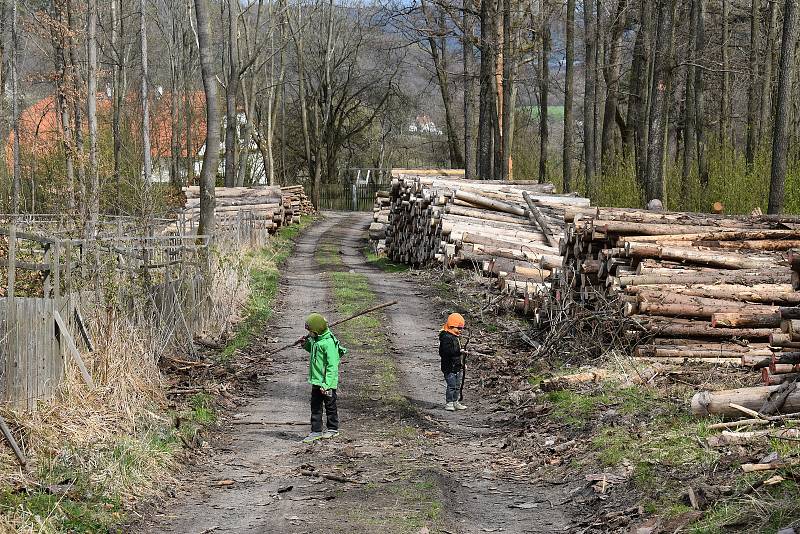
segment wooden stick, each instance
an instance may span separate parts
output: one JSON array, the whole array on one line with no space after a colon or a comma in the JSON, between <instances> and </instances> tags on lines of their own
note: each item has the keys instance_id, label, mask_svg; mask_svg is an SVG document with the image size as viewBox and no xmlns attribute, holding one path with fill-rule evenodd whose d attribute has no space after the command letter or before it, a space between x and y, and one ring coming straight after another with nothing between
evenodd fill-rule
<instances>
[{"instance_id":1,"label":"wooden stick","mask_svg":"<svg viewBox=\"0 0 800 534\"><path fill-rule=\"evenodd\" d=\"M338 325L369 313L394 305L398 303L398 301L392 301L387 303L381 304L367 309L335 322L329 324L328 327L331 328ZM292 347L298 345L300 340L297 340L272 350L262 355L235 373L234 376L237 376L257 363L262 359Z\"/></svg>"},{"instance_id":2,"label":"wooden stick","mask_svg":"<svg viewBox=\"0 0 800 534\"><path fill-rule=\"evenodd\" d=\"M53 311L53 315L59 329L60 335L67 345L68 351L78 366L82 377L84 381L90 388L94 388L94 383L86 368L82 358L71 335L68 330L66 325L58 310L54 309Z\"/></svg>"},{"instance_id":3,"label":"wooden stick","mask_svg":"<svg viewBox=\"0 0 800 534\"><path fill-rule=\"evenodd\" d=\"M300 473L305 476L318 477L334 481L345 483L362 484L366 484L366 482L356 480L332 474L320 473L316 471L301 469Z\"/></svg>"},{"instance_id":4,"label":"wooden stick","mask_svg":"<svg viewBox=\"0 0 800 534\"><path fill-rule=\"evenodd\" d=\"M18 460L23 467L27 466L27 460L26 458L20 449L14 437L2 416L0 416L0 430L10 445Z\"/></svg>"},{"instance_id":5,"label":"wooden stick","mask_svg":"<svg viewBox=\"0 0 800 534\"><path fill-rule=\"evenodd\" d=\"M750 463L741 465L743 472L747 473L759 471L773 470L800 465L800 459L792 459L790 460L782 460L766 463Z\"/></svg>"}]
</instances>

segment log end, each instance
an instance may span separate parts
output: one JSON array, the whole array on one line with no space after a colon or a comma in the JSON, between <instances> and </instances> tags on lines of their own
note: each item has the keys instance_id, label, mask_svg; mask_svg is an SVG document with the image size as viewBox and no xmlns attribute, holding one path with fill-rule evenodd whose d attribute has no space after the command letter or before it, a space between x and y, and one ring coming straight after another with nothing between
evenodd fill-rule
<instances>
[{"instance_id":1,"label":"log end","mask_svg":"<svg viewBox=\"0 0 800 534\"><path fill-rule=\"evenodd\" d=\"M712 402L713 396L711 392L705 391L697 392L692 398L691 403L691 411L693 415L704 417L710 415L708 408L709 404Z\"/></svg>"}]
</instances>

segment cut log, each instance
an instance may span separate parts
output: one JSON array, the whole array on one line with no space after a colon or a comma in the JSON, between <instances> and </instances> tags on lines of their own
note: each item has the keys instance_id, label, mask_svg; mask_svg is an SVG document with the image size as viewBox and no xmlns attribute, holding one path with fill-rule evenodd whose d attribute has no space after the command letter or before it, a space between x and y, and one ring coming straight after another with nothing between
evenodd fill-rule
<instances>
[{"instance_id":1,"label":"cut log","mask_svg":"<svg viewBox=\"0 0 800 534\"><path fill-rule=\"evenodd\" d=\"M779 310L760 310L756 307L751 311L727 312L711 314L711 325L715 328L777 328L781 326L781 315Z\"/></svg>"},{"instance_id":2,"label":"cut log","mask_svg":"<svg viewBox=\"0 0 800 534\"><path fill-rule=\"evenodd\" d=\"M526 216L525 210L520 206L497 200L494 200L481 195L461 190L457 190L454 195L457 199L482 207L519 216Z\"/></svg>"},{"instance_id":3,"label":"cut log","mask_svg":"<svg viewBox=\"0 0 800 534\"><path fill-rule=\"evenodd\" d=\"M671 317L653 317L638 315L631 318L639 322L647 332L663 336L710 338L730 338L735 337L741 339L762 339L767 338L777 330L766 328L735 328L725 329L712 327L710 322L701 320L683 319Z\"/></svg>"},{"instance_id":4,"label":"cut log","mask_svg":"<svg viewBox=\"0 0 800 534\"><path fill-rule=\"evenodd\" d=\"M760 386L758 387L742 388L712 392L708 391L699 392L692 397L691 406L692 413L697 416L717 415L730 416L738 416L742 413L736 409L730 407L731 402L753 410L760 410L771 394L782 386ZM800 392L796 391L787 398L783 408L783 413L792 413L800 411Z\"/></svg>"},{"instance_id":5,"label":"cut log","mask_svg":"<svg viewBox=\"0 0 800 534\"><path fill-rule=\"evenodd\" d=\"M791 284L762 284L746 285L718 283L716 284L694 284L688 287L681 284L653 285L642 285L628 286L625 292L632 294L647 292L654 294L660 292L665 292L675 295L684 295L729 300L774 304L800 304L800 293L793 290Z\"/></svg>"},{"instance_id":6,"label":"cut log","mask_svg":"<svg viewBox=\"0 0 800 534\"><path fill-rule=\"evenodd\" d=\"M638 242L627 242L625 249L627 255L636 258L654 258L687 262L730 269L769 268L777 263L774 258L737 253L712 251L686 247L664 246Z\"/></svg>"}]
</instances>

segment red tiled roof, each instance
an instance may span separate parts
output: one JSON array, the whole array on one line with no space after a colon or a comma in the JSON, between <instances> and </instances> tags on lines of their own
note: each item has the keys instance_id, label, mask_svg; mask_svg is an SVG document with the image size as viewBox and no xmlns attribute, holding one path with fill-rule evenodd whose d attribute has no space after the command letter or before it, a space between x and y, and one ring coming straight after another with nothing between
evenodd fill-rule
<instances>
[{"instance_id":1,"label":"red tiled roof","mask_svg":"<svg viewBox=\"0 0 800 534\"><path fill-rule=\"evenodd\" d=\"M60 117L54 96L48 96L25 109L19 114L21 146L26 154L48 155L59 149L63 142L63 132ZM205 142L205 126L206 122L205 97L203 91L195 91L186 95L182 93L178 96L178 106L181 120L180 131L177 137L180 157L187 157L187 151L190 146L192 154L196 155ZM166 92L161 96L152 97L150 108L150 122L151 154L153 158L171 158L172 115L171 111L171 93ZM101 117L101 128L110 123L111 100L101 92L98 96L98 113ZM141 123L141 108L137 96L126 98L126 110L130 120ZM7 163L11 166L14 132L7 137L6 150ZM192 116L189 131L190 137L187 137L184 112L188 100ZM86 131L87 127L84 113L82 129ZM133 128L133 132L138 133L139 129Z\"/></svg>"}]
</instances>

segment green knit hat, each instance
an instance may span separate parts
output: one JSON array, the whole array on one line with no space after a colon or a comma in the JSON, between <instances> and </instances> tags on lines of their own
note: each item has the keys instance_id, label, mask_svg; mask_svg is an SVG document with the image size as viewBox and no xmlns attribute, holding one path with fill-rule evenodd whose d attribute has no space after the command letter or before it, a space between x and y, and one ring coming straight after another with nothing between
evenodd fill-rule
<instances>
[{"instance_id":1,"label":"green knit hat","mask_svg":"<svg viewBox=\"0 0 800 534\"><path fill-rule=\"evenodd\" d=\"M309 330L315 334L319 335L325 332L328 328L326 319L322 315L318 313L312 313L307 317L306 321L306 325Z\"/></svg>"}]
</instances>

